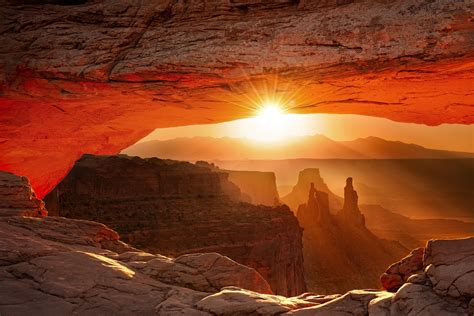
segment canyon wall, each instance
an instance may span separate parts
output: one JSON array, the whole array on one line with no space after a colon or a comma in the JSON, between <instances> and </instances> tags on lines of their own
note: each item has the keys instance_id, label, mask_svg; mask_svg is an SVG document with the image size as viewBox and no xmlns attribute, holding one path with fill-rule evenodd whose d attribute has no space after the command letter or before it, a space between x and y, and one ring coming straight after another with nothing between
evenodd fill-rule
<instances>
[{"instance_id":1,"label":"canyon wall","mask_svg":"<svg viewBox=\"0 0 474 316\"><path fill-rule=\"evenodd\" d=\"M302 233L296 218L286 206L271 207L254 205L234 200L228 197L229 186L235 197L238 188L227 180L227 174L214 171L208 168L188 163L154 158L144 159L122 155L116 156L102 156L84 155L74 166L71 171L55 189L45 197L45 202L51 214L72 218L93 220L106 224L119 232L123 240L135 246L148 251L176 257L186 253L217 252L238 262L256 269L270 284L275 293L286 295L300 294L305 291L301 237Z\"/></svg>"},{"instance_id":2,"label":"canyon wall","mask_svg":"<svg viewBox=\"0 0 474 316\"><path fill-rule=\"evenodd\" d=\"M245 171L221 170L229 175L229 180L237 185L243 193L249 196L251 204L260 204L269 206L278 205L280 201L278 191L277 191L275 175L273 172Z\"/></svg>"},{"instance_id":3,"label":"canyon wall","mask_svg":"<svg viewBox=\"0 0 474 316\"><path fill-rule=\"evenodd\" d=\"M474 313L474 276L472 269L474 254L474 238L455 240L432 240L423 248L416 250L409 256L390 266L382 278L383 285L391 291L353 290L345 294L323 295L308 293L295 297L272 296L270 286L254 269L246 267L215 253L207 253L184 255L175 259L142 251L123 243L116 232L100 223L56 217L45 217L41 218L9 216L0 218L0 242L4 251L0 252L0 313L5 315L28 314L43 315L90 314L203 315L328 315L337 314L378 316L415 314L444 315L468 315ZM11 201L29 203L29 197L23 194L23 198L13 197ZM28 182L23 181L21 186L24 191L32 192ZM13 185L18 182L9 173L7 182ZM14 206L8 214L16 214ZM383 280L396 280L389 284ZM0 176L4 179L4 173L0 171Z\"/></svg>"}]
</instances>

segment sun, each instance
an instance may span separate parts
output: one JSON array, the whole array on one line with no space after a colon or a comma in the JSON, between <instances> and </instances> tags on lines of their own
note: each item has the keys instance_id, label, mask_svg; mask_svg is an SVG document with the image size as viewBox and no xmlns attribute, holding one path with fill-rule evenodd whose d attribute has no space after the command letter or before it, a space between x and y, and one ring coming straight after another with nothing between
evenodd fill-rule
<instances>
[{"instance_id":1,"label":"sun","mask_svg":"<svg viewBox=\"0 0 474 316\"><path fill-rule=\"evenodd\" d=\"M273 142L282 141L288 137L291 123L291 116L280 103L270 101L262 104L257 110L254 118L249 119L247 128L251 131L251 138L260 141Z\"/></svg>"},{"instance_id":2,"label":"sun","mask_svg":"<svg viewBox=\"0 0 474 316\"><path fill-rule=\"evenodd\" d=\"M258 110L257 115L262 121L271 122L277 121L283 119L285 112L280 104L279 104L275 102L269 102L264 104L263 104L261 108Z\"/></svg>"}]
</instances>

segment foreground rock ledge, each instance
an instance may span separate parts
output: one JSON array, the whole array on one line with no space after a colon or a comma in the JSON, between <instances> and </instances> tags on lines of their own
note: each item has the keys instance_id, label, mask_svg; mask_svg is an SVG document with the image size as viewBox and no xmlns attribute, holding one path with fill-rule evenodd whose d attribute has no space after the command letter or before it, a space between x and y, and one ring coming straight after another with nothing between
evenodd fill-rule
<instances>
[{"instance_id":1,"label":"foreground rock ledge","mask_svg":"<svg viewBox=\"0 0 474 316\"><path fill-rule=\"evenodd\" d=\"M134 143L157 127L212 123L245 117L255 114L247 108L254 106L249 100L259 100L252 87L261 93L267 87L277 87L269 93L290 95L297 113L353 113L389 118L393 120L434 125L445 123L473 123L474 26L472 22L473 8L469 0L458 1L444 0L352 1L285 0L279 1L175 1L159 0L141 1L121 0L77 1L78 5L64 5L67 1L52 0L50 5L30 5L40 1L1 1L0 16L0 169L29 177L39 197L43 197L64 176L81 153L114 154Z\"/></svg>"},{"instance_id":2,"label":"foreground rock ledge","mask_svg":"<svg viewBox=\"0 0 474 316\"><path fill-rule=\"evenodd\" d=\"M424 272L414 275L395 293L382 291L356 290L343 295L322 296L309 293L290 298L272 295L268 283L254 270L236 263L226 257L214 253L186 255L174 259L137 250L120 241L117 234L102 224L88 221L54 218L3 217L0 221L0 293L1 300L0 309L1 315L22 315L32 313L36 315L98 314L219 315L279 315L283 314L300 315L468 315L468 311L473 312L474 276L472 270L474 254L474 238L447 241L441 240L430 241L425 251Z\"/></svg>"}]
</instances>

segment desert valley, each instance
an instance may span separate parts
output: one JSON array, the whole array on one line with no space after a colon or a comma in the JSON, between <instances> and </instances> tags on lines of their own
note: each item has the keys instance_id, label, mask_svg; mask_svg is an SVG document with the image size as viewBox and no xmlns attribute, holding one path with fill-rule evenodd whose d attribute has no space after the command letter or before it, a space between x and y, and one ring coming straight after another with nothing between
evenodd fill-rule
<instances>
[{"instance_id":1,"label":"desert valley","mask_svg":"<svg viewBox=\"0 0 474 316\"><path fill-rule=\"evenodd\" d=\"M0 316L47 315L154 315L229 316L252 315L393 316L474 315L474 6L470 1L426 0L369 1L365 0L174 1L92 0L0 0L0 272Z\"/></svg>"}]
</instances>

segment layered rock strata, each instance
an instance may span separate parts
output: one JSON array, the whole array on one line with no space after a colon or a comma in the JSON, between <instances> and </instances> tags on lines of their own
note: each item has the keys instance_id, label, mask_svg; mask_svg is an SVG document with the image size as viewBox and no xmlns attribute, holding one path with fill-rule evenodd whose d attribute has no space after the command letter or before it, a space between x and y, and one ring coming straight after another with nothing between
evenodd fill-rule
<instances>
[{"instance_id":1,"label":"layered rock strata","mask_svg":"<svg viewBox=\"0 0 474 316\"><path fill-rule=\"evenodd\" d=\"M188 253L215 252L225 255L242 264L255 268L270 284L276 294L295 295L306 291L304 278L301 229L296 218L286 206L271 207L254 205L233 200L227 196L229 191L235 196L236 186L227 180L227 174L221 174L204 167L182 162L154 158L146 159L124 156L97 156L87 155L78 161L66 177L45 199L48 208L52 214L71 218L93 220L106 224L119 232L123 240L135 246L148 251L175 257Z\"/></svg>"},{"instance_id":2,"label":"layered rock strata","mask_svg":"<svg viewBox=\"0 0 474 316\"><path fill-rule=\"evenodd\" d=\"M22 216L39 217L46 216L47 212L44 205L44 202L37 198L35 193L26 177L22 177L6 172L0 172L0 216Z\"/></svg>"}]
</instances>

